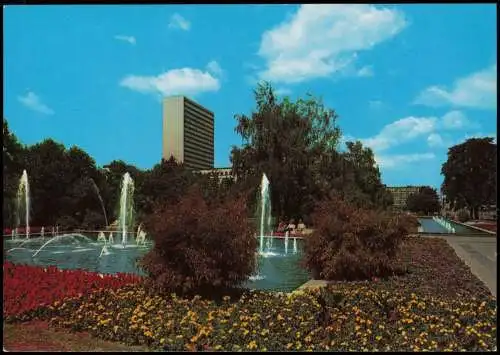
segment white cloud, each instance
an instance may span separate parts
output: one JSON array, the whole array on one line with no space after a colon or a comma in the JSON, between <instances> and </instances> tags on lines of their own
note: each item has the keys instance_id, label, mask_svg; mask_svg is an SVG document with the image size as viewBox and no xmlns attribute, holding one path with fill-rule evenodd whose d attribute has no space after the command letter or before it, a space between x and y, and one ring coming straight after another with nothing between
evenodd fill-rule
<instances>
[{"instance_id":1,"label":"white cloud","mask_svg":"<svg viewBox=\"0 0 500 355\"><path fill-rule=\"evenodd\" d=\"M117 40L118 40L122 41L127 42L132 45L135 45L136 43L136 38L133 36L119 35L117 35L113 37Z\"/></svg>"},{"instance_id":2,"label":"white cloud","mask_svg":"<svg viewBox=\"0 0 500 355\"><path fill-rule=\"evenodd\" d=\"M406 22L402 13L396 10L377 6L362 4L306 4L300 6L299 10L289 19L263 34L258 54L266 60L267 68L259 73L260 79L288 83L305 81L309 79L328 76L351 65L356 59L358 51L367 50L399 33L405 27ZM369 68L361 69L361 74L370 74Z\"/></svg>"},{"instance_id":3,"label":"white cloud","mask_svg":"<svg viewBox=\"0 0 500 355\"><path fill-rule=\"evenodd\" d=\"M488 109L496 109L497 105L497 78L497 67L496 64L490 67L470 75L464 78L458 79L450 90L437 86L431 86L420 93L414 101L414 104L417 104L436 107L441 106L465 107L469 108Z\"/></svg>"},{"instance_id":4,"label":"white cloud","mask_svg":"<svg viewBox=\"0 0 500 355\"><path fill-rule=\"evenodd\" d=\"M40 98L33 92L29 92L24 96L18 96L18 101L25 106L30 109L37 112L47 115L52 115L55 113L52 109L42 102Z\"/></svg>"},{"instance_id":5,"label":"white cloud","mask_svg":"<svg viewBox=\"0 0 500 355\"><path fill-rule=\"evenodd\" d=\"M406 166L407 164L421 161L430 160L435 158L435 154L431 153L416 153L418 154L395 155L385 156L375 155L375 159L378 165L382 168L389 169L393 169L402 168Z\"/></svg>"},{"instance_id":6,"label":"white cloud","mask_svg":"<svg viewBox=\"0 0 500 355\"><path fill-rule=\"evenodd\" d=\"M384 105L382 101L378 100L372 100L368 102L370 108L373 109L378 109L383 107Z\"/></svg>"},{"instance_id":7,"label":"white cloud","mask_svg":"<svg viewBox=\"0 0 500 355\"><path fill-rule=\"evenodd\" d=\"M434 133L432 133L428 136L427 141L428 145L431 147L440 147L445 145L445 143L443 139L440 134Z\"/></svg>"},{"instance_id":8,"label":"white cloud","mask_svg":"<svg viewBox=\"0 0 500 355\"><path fill-rule=\"evenodd\" d=\"M204 92L211 92L220 90L220 82L217 77L206 71L205 72L198 69L186 68L174 69L167 71L155 76L144 76L130 75L121 80L120 85L129 89L144 93L155 93L164 96L177 95L195 95Z\"/></svg>"},{"instance_id":9,"label":"white cloud","mask_svg":"<svg viewBox=\"0 0 500 355\"><path fill-rule=\"evenodd\" d=\"M373 68L370 66L365 66L358 70L357 72L357 76L362 77L370 77L374 76Z\"/></svg>"},{"instance_id":10,"label":"white cloud","mask_svg":"<svg viewBox=\"0 0 500 355\"><path fill-rule=\"evenodd\" d=\"M465 114L460 111L455 110L449 112L442 117L441 124L441 128L450 130L457 129L478 128L478 124L471 121L465 116Z\"/></svg>"},{"instance_id":11,"label":"white cloud","mask_svg":"<svg viewBox=\"0 0 500 355\"><path fill-rule=\"evenodd\" d=\"M189 31L191 27L191 23L178 13L175 13L171 16L169 24L169 28L178 29L180 29L184 31Z\"/></svg>"},{"instance_id":12,"label":"white cloud","mask_svg":"<svg viewBox=\"0 0 500 355\"><path fill-rule=\"evenodd\" d=\"M444 146L452 144L447 139L443 139L441 132L446 131L470 128L476 128L479 126L472 122L460 111L455 110L447 113L440 118L432 116L428 117L414 117L412 116L400 119L385 126L382 129L377 135L368 138L360 139L363 144L370 147L375 151L380 152L418 138L423 138L427 135L427 143L432 147Z\"/></svg>"},{"instance_id":13,"label":"white cloud","mask_svg":"<svg viewBox=\"0 0 500 355\"><path fill-rule=\"evenodd\" d=\"M207 64L207 70L213 74L217 76L221 76L223 73L223 71L217 61L212 61Z\"/></svg>"},{"instance_id":14,"label":"white cloud","mask_svg":"<svg viewBox=\"0 0 500 355\"><path fill-rule=\"evenodd\" d=\"M375 151L382 151L405 142L434 131L436 123L436 117L415 117L411 116L399 120L385 126L376 136L364 139L361 139L363 145L369 146Z\"/></svg>"}]
</instances>

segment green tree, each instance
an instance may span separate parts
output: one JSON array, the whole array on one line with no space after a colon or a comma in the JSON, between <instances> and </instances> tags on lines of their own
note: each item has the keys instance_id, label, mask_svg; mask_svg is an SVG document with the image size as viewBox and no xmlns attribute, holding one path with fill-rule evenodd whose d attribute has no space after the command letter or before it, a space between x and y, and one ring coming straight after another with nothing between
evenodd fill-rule
<instances>
[{"instance_id":1,"label":"green tree","mask_svg":"<svg viewBox=\"0 0 500 355\"><path fill-rule=\"evenodd\" d=\"M128 172L133 180L136 193L142 191L142 186L146 177L147 173L132 165L126 163L120 160L115 160L104 166L102 170L104 177L105 183L102 184L101 194L106 204L106 208L108 215L108 219L110 224L119 217L119 202L122 182L124 174Z\"/></svg>"},{"instance_id":2,"label":"green tree","mask_svg":"<svg viewBox=\"0 0 500 355\"><path fill-rule=\"evenodd\" d=\"M342 169L347 171L343 174L350 176L350 180L346 182L348 186L344 186L344 190L351 193L344 193L344 198L360 206L374 208L386 208L392 205L393 202L391 194L382 183L380 172L375 160L373 152L369 147L364 147L360 141L354 142L346 142L347 151L342 154L346 162L342 165Z\"/></svg>"},{"instance_id":3,"label":"green tree","mask_svg":"<svg viewBox=\"0 0 500 355\"><path fill-rule=\"evenodd\" d=\"M472 138L462 143L449 148L447 161L442 165L441 174L445 177L441 189L447 200L455 209L468 208L472 219L478 219L478 211L480 206L496 204L496 183L497 161L497 146L493 138L486 137L484 138Z\"/></svg>"},{"instance_id":4,"label":"green tree","mask_svg":"<svg viewBox=\"0 0 500 355\"><path fill-rule=\"evenodd\" d=\"M25 164L29 179L31 189L31 207L32 225L55 225L57 220L64 215L67 207L65 195L68 187L72 182L72 176L68 159L64 146L50 139L47 139L42 142L31 146L27 149L25 160Z\"/></svg>"},{"instance_id":5,"label":"green tree","mask_svg":"<svg viewBox=\"0 0 500 355\"><path fill-rule=\"evenodd\" d=\"M431 214L435 212L439 212L440 208L441 208L438 194L436 190L427 186L423 186L425 187L421 187L419 191L408 196L406 203L406 207L409 211L417 213L423 213L427 215Z\"/></svg>"},{"instance_id":6,"label":"green tree","mask_svg":"<svg viewBox=\"0 0 500 355\"><path fill-rule=\"evenodd\" d=\"M229 197L233 195L235 190L234 191L235 184L234 180L229 178L224 177L220 178L218 174L212 171L211 173L200 175L196 177L196 182L200 189L207 204L211 205L215 203L218 203Z\"/></svg>"},{"instance_id":7,"label":"green tree","mask_svg":"<svg viewBox=\"0 0 500 355\"><path fill-rule=\"evenodd\" d=\"M4 117L3 126L3 217L4 225L14 226L16 222L16 196L19 180L21 176L23 168L23 163L25 148L19 141L15 135L10 132L7 121Z\"/></svg>"},{"instance_id":8,"label":"green tree","mask_svg":"<svg viewBox=\"0 0 500 355\"><path fill-rule=\"evenodd\" d=\"M97 193L91 181L100 180L100 175L93 159L83 150L75 146L67 150L63 145L50 139L29 147L26 156L26 163L31 187L32 209L32 225L48 225L59 224L63 227L71 228L75 225L81 225L86 218L87 213L99 213L103 215ZM101 216L101 224L104 224L104 216Z\"/></svg>"},{"instance_id":9,"label":"green tree","mask_svg":"<svg viewBox=\"0 0 500 355\"><path fill-rule=\"evenodd\" d=\"M255 91L256 109L251 115L236 115L237 124L236 131L245 142L241 148L233 147L231 154L231 161L237 177L243 185L251 181L254 187L249 189L251 196L255 196L262 173L266 173L271 183L271 198L273 202L273 211L275 215L297 216L307 214L311 211L313 195L318 192L315 181L319 179L318 172L322 162L322 156L333 154L340 136L340 130L336 125L337 116L334 110L327 109L320 100L310 96L306 99L299 99L293 102L286 98L282 100L278 99L269 83L261 83Z\"/></svg>"},{"instance_id":10,"label":"green tree","mask_svg":"<svg viewBox=\"0 0 500 355\"><path fill-rule=\"evenodd\" d=\"M173 203L177 201L184 195L188 187L194 182L194 177L190 170L186 169L182 164L177 162L174 157L170 157L167 161L163 159L150 170L145 173L140 188L136 188L136 204L140 219L145 215L152 214L156 205L167 203Z\"/></svg>"}]
</instances>

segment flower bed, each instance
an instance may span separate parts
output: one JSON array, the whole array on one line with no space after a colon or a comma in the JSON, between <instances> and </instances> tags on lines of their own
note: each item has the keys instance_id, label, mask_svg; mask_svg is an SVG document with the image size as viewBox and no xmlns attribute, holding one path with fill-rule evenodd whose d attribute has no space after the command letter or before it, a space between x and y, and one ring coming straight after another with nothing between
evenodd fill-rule
<instances>
[{"instance_id":1,"label":"flower bed","mask_svg":"<svg viewBox=\"0 0 500 355\"><path fill-rule=\"evenodd\" d=\"M310 290L289 295L266 292L245 292L239 299L231 300L227 297L220 303L196 297L192 299L179 298L174 295L155 295L139 283L127 285L119 289L103 288L24 313L23 319L39 318L49 320L51 326L78 331L86 331L98 338L134 345L145 345L153 349L176 350L197 350L276 351L299 350L328 351L360 351L367 350L410 351L429 350L433 351L458 350L478 351L493 350L496 345L496 301L442 239L410 238L404 242L400 261L407 263L409 272L406 276L373 281L339 282L329 285L324 291Z\"/></svg>"},{"instance_id":2,"label":"flower bed","mask_svg":"<svg viewBox=\"0 0 500 355\"><path fill-rule=\"evenodd\" d=\"M28 311L43 305L48 305L67 297L81 295L94 289L103 288L117 289L127 284L138 282L141 277L129 274L101 275L95 273L78 270L62 270L52 266L46 268L24 265L15 264L8 262L4 262L3 267L3 313L4 317L14 317L19 316Z\"/></svg>"},{"instance_id":3,"label":"flower bed","mask_svg":"<svg viewBox=\"0 0 500 355\"><path fill-rule=\"evenodd\" d=\"M53 326L69 328L75 331L87 331L99 338L169 350L256 350L260 351L315 350L359 351L364 350L397 350L401 351L422 350L490 350L496 345L496 301L491 298L475 298L467 300L420 296L391 290L372 289L369 283L330 286L320 299L318 290L288 295L279 295L261 292L248 293L234 303L227 299L221 304L196 298L189 300L172 297L148 296L147 292L139 285L128 286L120 290L101 290L77 299L69 299L47 314Z\"/></svg>"}]
</instances>

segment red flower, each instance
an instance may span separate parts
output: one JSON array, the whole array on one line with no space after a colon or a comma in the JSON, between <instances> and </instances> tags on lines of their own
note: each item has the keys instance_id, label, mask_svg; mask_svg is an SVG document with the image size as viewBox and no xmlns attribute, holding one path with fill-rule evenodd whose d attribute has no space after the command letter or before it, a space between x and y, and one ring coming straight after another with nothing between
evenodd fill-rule
<instances>
[{"instance_id":1,"label":"red flower","mask_svg":"<svg viewBox=\"0 0 500 355\"><path fill-rule=\"evenodd\" d=\"M97 274L81 270L61 270L54 266L42 267L14 264L6 261L3 266L4 271L3 276L4 303L3 312L4 316L20 315L26 312L37 308L44 305L49 305L68 297L79 297L97 288L117 289L127 284L135 283L141 280L139 276L130 274L110 275L105 275L101 276Z\"/></svg>"}]
</instances>

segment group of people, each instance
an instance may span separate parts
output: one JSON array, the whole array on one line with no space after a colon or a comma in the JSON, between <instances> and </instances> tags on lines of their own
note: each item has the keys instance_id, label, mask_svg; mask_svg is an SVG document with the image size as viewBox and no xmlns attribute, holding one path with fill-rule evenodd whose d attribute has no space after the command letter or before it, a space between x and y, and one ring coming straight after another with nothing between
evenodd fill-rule
<instances>
[{"instance_id":1,"label":"group of people","mask_svg":"<svg viewBox=\"0 0 500 355\"><path fill-rule=\"evenodd\" d=\"M289 222L290 223L286 223L283 219L280 220L277 228L277 232L280 233L284 233L288 232L292 234L297 233L302 233L306 228L306 227L302 219L299 219L298 223L296 226L295 221L292 217Z\"/></svg>"}]
</instances>

